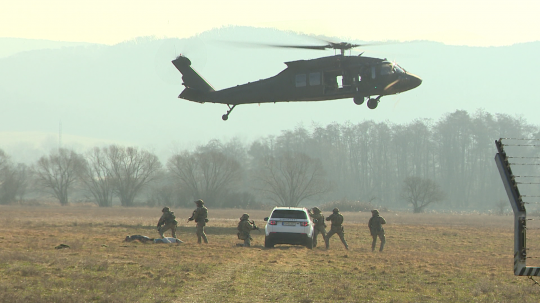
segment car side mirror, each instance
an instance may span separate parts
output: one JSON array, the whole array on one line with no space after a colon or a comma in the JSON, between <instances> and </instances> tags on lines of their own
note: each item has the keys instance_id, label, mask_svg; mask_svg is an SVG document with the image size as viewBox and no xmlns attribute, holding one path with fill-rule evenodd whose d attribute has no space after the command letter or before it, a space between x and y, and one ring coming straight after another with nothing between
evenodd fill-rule
<instances>
[{"instance_id":1,"label":"car side mirror","mask_svg":"<svg viewBox=\"0 0 540 303\"><path fill-rule=\"evenodd\" d=\"M265 217L264 220L264 221L268 221L269 217Z\"/></svg>"}]
</instances>

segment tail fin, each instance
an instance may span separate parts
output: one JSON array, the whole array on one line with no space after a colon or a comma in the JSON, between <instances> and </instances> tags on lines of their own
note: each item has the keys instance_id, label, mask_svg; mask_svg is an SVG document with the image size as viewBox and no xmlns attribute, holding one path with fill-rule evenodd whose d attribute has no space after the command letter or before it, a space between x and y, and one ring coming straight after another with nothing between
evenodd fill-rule
<instances>
[{"instance_id":1,"label":"tail fin","mask_svg":"<svg viewBox=\"0 0 540 303\"><path fill-rule=\"evenodd\" d=\"M184 82L183 84L187 89L194 90L204 93L212 92L215 91L214 88L203 79L191 66L191 61L186 57L180 55L174 60L172 62L177 69L181 72L183 76L182 78Z\"/></svg>"}]
</instances>

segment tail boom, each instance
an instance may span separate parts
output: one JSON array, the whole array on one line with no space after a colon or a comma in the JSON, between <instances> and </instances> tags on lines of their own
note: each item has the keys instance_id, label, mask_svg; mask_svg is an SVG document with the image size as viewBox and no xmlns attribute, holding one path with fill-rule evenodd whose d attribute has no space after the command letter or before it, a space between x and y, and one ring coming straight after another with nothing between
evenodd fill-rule
<instances>
[{"instance_id":1,"label":"tail boom","mask_svg":"<svg viewBox=\"0 0 540 303\"><path fill-rule=\"evenodd\" d=\"M181 98L202 103L208 100L202 100L206 94L210 93L215 91L213 87L204 80L191 66L191 61L186 57L181 55L171 62L182 74L183 85L187 88L180 94L179 98Z\"/></svg>"}]
</instances>

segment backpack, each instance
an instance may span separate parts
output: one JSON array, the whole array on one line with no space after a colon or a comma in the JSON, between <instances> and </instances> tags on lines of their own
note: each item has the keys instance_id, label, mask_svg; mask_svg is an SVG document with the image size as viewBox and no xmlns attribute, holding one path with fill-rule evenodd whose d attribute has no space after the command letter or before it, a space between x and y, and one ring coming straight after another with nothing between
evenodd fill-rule
<instances>
[{"instance_id":1,"label":"backpack","mask_svg":"<svg viewBox=\"0 0 540 303\"><path fill-rule=\"evenodd\" d=\"M342 215L338 213L339 214L333 214L331 219L332 225L342 225L343 221L343 217Z\"/></svg>"}]
</instances>

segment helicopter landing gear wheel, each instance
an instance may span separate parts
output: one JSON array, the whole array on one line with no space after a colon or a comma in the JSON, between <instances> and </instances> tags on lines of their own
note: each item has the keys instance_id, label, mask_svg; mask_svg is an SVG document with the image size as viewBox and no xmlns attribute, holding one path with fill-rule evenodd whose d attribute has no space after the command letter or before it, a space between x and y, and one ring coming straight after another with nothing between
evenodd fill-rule
<instances>
[{"instance_id":1,"label":"helicopter landing gear wheel","mask_svg":"<svg viewBox=\"0 0 540 303\"><path fill-rule=\"evenodd\" d=\"M236 104L231 107L228 103L227 105L229 108L229 110L225 113L227 114L222 115L222 119L223 121L227 121L228 119L229 114L230 114L236 105Z\"/></svg>"},{"instance_id":2,"label":"helicopter landing gear wheel","mask_svg":"<svg viewBox=\"0 0 540 303\"><path fill-rule=\"evenodd\" d=\"M372 99L370 98L367 103L368 108L373 109L375 109L378 105L380 98L380 96L374 99Z\"/></svg>"},{"instance_id":3,"label":"helicopter landing gear wheel","mask_svg":"<svg viewBox=\"0 0 540 303\"><path fill-rule=\"evenodd\" d=\"M364 101L365 97L363 96L355 96L354 95L353 100L356 105L360 105L364 103Z\"/></svg>"}]
</instances>

